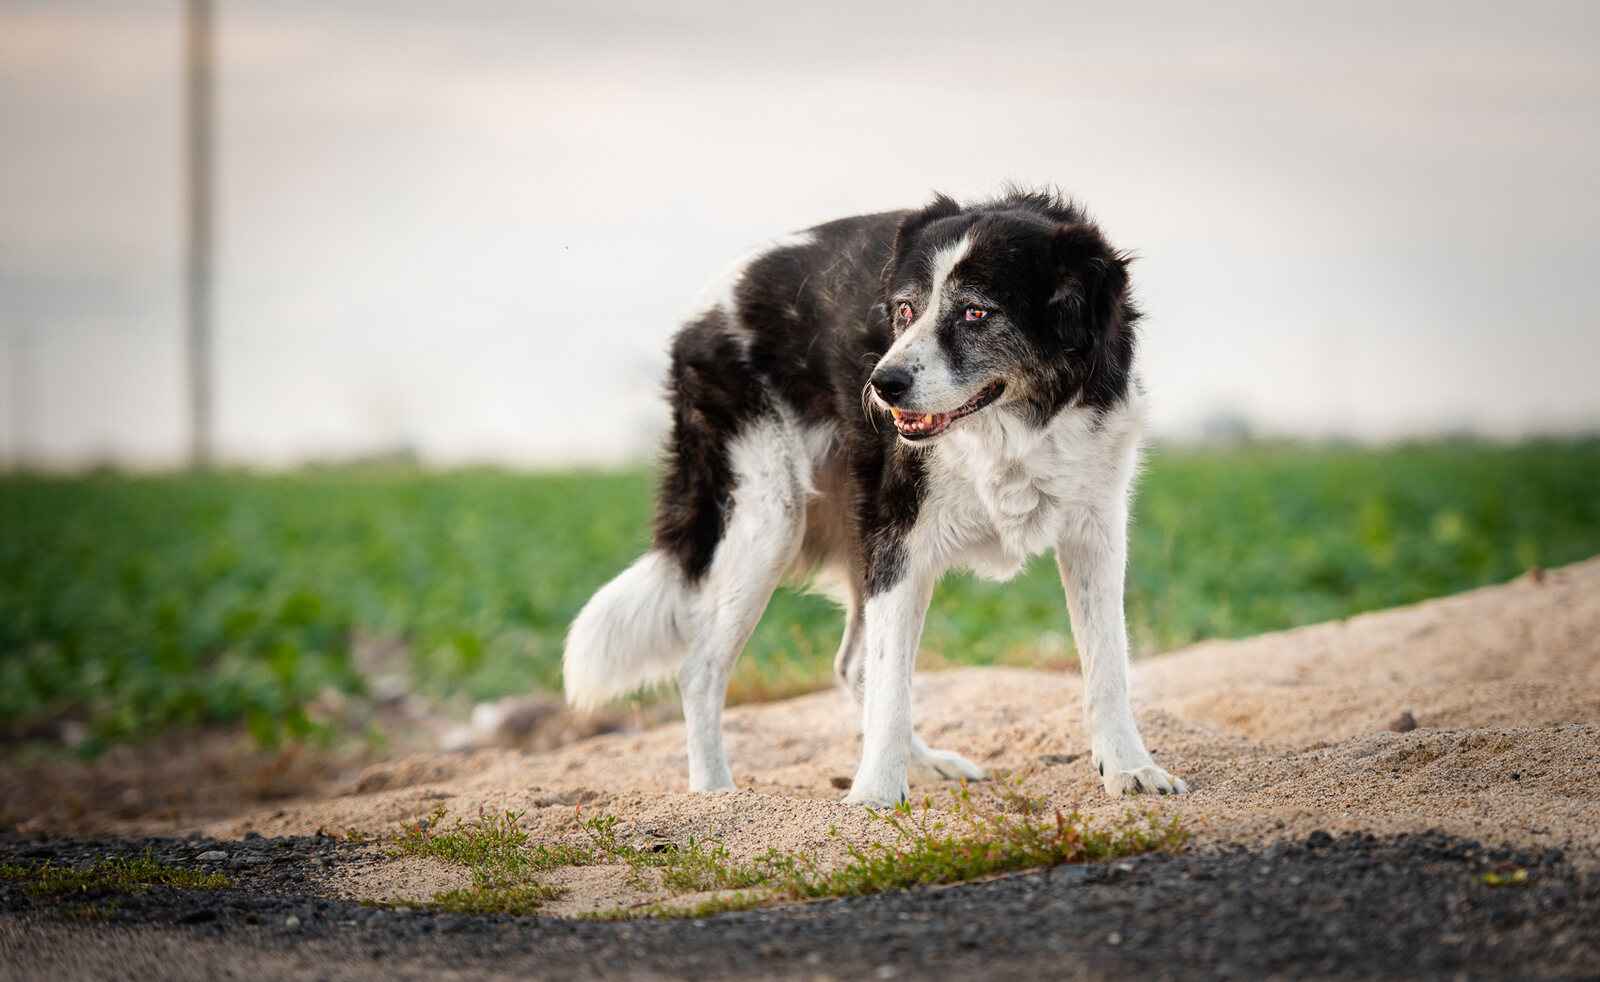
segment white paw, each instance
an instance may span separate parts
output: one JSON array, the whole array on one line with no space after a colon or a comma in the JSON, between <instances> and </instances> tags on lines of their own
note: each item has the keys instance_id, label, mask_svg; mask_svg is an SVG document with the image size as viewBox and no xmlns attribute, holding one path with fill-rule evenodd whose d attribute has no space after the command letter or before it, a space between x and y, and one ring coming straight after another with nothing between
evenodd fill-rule
<instances>
[{"instance_id":1,"label":"white paw","mask_svg":"<svg viewBox=\"0 0 1600 982\"><path fill-rule=\"evenodd\" d=\"M920 738L913 736L910 766L919 778L926 780L959 780L963 779L975 781L985 780L988 775L982 767L953 752L929 748Z\"/></svg>"},{"instance_id":2,"label":"white paw","mask_svg":"<svg viewBox=\"0 0 1600 982\"><path fill-rule=\"evenodd\" d=\"M731 772L725 762L717 762L701 767L691 766L689 778L690 791L696 793L725 793L737 790L732 778Z\"/></svg>"},{"instance_id":3,"label":"white paw","mask_svg":"<svg viewBox=\"0 0 1600 982\"><path fill-rule=\"evenodd\" d=\"M887 774L870 774L864 769L858 772L852 783L850 792L843 798L844 803L879 808L892 808L909 799L909 785L903 772L897 777Z\"/></svg>"},{"instance_id":4,"label":"white paw","mask_svg":"<svg viewBox=\"0 0 1600 982\"><path fill-rule=\"evenodd\" d=\"M1117 797L1127 794L1152 793L1161 794L1186 794L1188 790L1186 782L1174 776L1164 769L1152 763L1148 765L1128 770L1108 770L1101 775L1104 787L1109 795Z\"/></svg>"},{"instance_id":5,"label":"white paw","mask_svg":"<svg viewBox=\"0 0 1600 982\"><path fill-rule=\"evenodd\" d=\"M1185 794L1188 790L1187 783L1156 765L1135 729L1103 737L1096 737L1092 742L1092 759L1107 793L1114 797L1130 794L1148 793L1159 794Z\"/></svg>"}]
</instances>

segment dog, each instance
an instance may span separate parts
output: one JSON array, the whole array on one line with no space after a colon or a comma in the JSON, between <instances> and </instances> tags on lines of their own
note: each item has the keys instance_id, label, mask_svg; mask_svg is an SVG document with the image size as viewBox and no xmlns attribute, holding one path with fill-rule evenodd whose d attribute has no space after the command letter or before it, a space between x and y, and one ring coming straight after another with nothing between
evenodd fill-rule
<instances>
[{"instance_id":1,"label":"dog","mask_svg":"<svg viewBox=\"0 0 1600 982\"><path fill-rule=\"evenodd\" d=\"M890 807L908 798L911 771L949 779L984 779L984 769L952 751L930 748L913 729L911 673L936 580L954 566L1003 582L1018 573L1031 556L1054 550L1080 658L1091 759L1107 793L1186 793L1186 783L1155 764L1130 708L1124 594L1129 498L1138 463L1145 398L1133 366L1139 312L1129 295L1128 256L1112 247L1079 206L1056 193L1009 189L995 199L964 206L941 194L924 208L840 219L782 239L740 263L674 337L668 383L671 420L650 551L596 593L573 620L564 651L564 693L580 709L676 676L686 725L689 788L702 793L734 789L720 725L730 671L779 584L801 584L836 599L846 615L834 670L861 712L863 751L846 802Z\"/></svg>"}]
</instances>

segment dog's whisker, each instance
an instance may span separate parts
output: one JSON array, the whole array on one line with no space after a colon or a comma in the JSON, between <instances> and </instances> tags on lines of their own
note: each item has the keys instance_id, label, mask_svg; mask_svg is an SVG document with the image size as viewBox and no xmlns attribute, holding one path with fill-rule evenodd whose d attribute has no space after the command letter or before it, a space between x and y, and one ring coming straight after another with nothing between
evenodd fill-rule
<instances>
[{"instance_id":1,"label":"dog's whisker","mask_svg":"<svg viewBox=\"0 0 1600 982\"><path fill-rule=\"evenodd\" d=\"M861 388L861 408L865 419L872 428L874 433L879 432L877 417L871 410L870 380Z\"/></svg>"}]
</instances>

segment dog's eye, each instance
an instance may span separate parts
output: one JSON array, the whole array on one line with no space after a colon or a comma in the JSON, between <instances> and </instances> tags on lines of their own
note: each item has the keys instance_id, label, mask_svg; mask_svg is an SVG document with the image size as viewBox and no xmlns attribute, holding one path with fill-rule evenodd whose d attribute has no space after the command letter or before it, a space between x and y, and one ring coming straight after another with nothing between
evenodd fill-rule
<instances>
[{"instance_id":1,"label":"dog's eye","mask_svg":"<svg viewBox=\"0 0 1600 982\"><path fill-rule=\"evenodd\" d=\"M970 306L965 309L965 321L980 321L986 319L990 313L988 309Z\"/></svg>"},{"instance_id":2,"label":"dog's eye","mask_svg":"<svg viewBox=\"0 0 1600 982\"><path fill-rule=\"evenodd\" d=\"M903 327L911 323L914 317L914 311L910 304L905 302L900 302L895 309L895 325L898 327Z\"/></svg>"}]
</instances>

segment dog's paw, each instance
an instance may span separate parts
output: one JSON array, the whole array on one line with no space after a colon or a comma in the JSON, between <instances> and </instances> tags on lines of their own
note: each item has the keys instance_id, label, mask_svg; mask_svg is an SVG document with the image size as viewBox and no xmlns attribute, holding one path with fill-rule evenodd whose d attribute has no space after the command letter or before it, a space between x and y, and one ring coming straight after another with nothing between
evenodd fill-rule
<instances>
[{"instance_id":1,"label":"dog's paw","mask_svg":"<svg viewBox=\"0 0 1600 982\"><path fill-rule=\"evenodd\" d=\"M696 793L729 793L737 790L730 770L725 761L712 761L700 766L691 765L689 779L690 791Z\"/></svg>"},{"instance_id":2,"label":"dog's paw","mask_svg":"<svg viewBox=\"0 0 1600 982\"><path fill-rule=\"evenodd\" d=\"M910 765L919 778L930 780L959 780L963 779L975 781L985 780L988 775L982 767L953 752L929 748L919 737L913 737Z\"/></svg>"},{"instance_id":3,"label":"dog's paw","mask_svg":"<svg viewBox=\"0 0 1600 982\"><path fill-rule=\"evenodd\" d=\"M879 808L893 808L909 799L909 786L905 775L873 774L858 772L852 783L850 792L843 798L844 803Z\"/></svg>"},{"instance_id":4,"label":"dog's paw","mask_svg":"<svg viewBox=\"0 0 1600 982\"><path fill-rule=\"evenodd\" d=\"M1152 763L1148 765L1128 770L1109 770L1101 774L1103 784L1108 794L1116 798L1128 794L1151 793L1164 795L1171 794L1186 794L1188 790L1187 782Z\"/></svg>"},{"instance_id":5,"label":"dog's paw","mask_svg":"<svg viewBox=\"0 0 1600 982\"><path fill-rule=\"evenodd\" d=\"M1188 790L1186 782L1158 766L1144 746L1137 731L1094 739L1092 750L1092 760L1107 793L1114 797L1130 794L1148 793L1155 794L1186 794Z\"/></svg>"}]
</instances>

